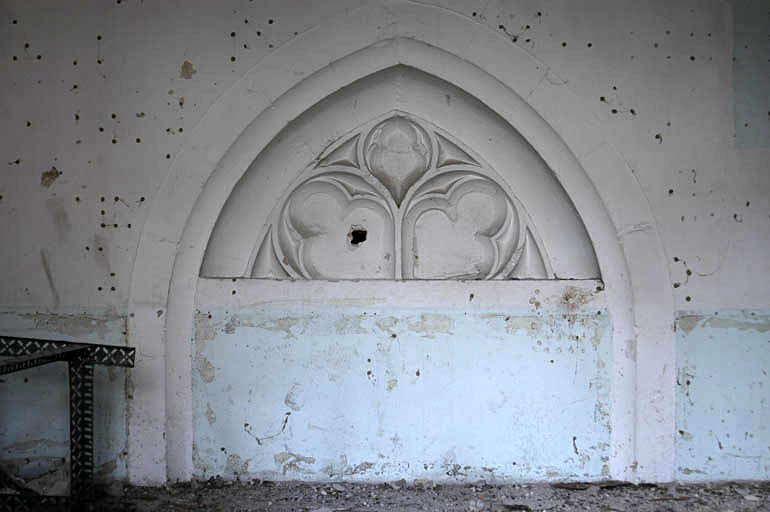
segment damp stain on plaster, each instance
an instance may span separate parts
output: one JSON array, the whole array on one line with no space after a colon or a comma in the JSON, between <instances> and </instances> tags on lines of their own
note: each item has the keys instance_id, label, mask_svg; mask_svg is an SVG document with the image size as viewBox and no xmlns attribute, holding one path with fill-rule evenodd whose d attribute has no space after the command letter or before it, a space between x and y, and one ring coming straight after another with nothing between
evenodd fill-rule
<instances>
[{"instance_id":1,"label":"damp stain on plaster","mask_svg":"<svg viewBox=\"0 0 770 512\"><path fill-rule=\"evenodd\" d=\"M335 329L338 334L348 334L352 333L357 334L367 334L368 332L361 324L363 318L358 315L343 315L335 321Z\"/></svg>"},{"instance_id":2,"label":"damp stain on plaster","mask_svg":"<svg viewBox=\"0 0 770 512\"><path fill-rule=\"evenodd\" d=\"M248 468L250 461L250 459L243 460L240 455L234 454L229 454L226 461L225 468L225 472L239 475L248 473Z\"/></svg>"},{"instance_id":3,"label":"damp stain on plaster","mask_svg":"<svg viewBox=\"0 0 770 512\"><path fill-rule=\"evenodd\" d=\"M310 472L306 465L312 465L316 463L315 457L305 456L287 451L285 451L275 454L273 458L276 464L280 466L281 470L284 475L289 472L304 473Z\"/></svg>"},{"instance_id":4,"label":"damp stain on plaster","mask_svg":"<svg viewBox=\"0 0 770 512\"><path fill-rule=\"evenodd\" d=\"M568 286L565 290L561 297L561 303L568 311L573 312L588 304L593 299L593 295L591 292L572 286Z\"/></svg>"},{"instance_id":5,"label":"damp stain on plaster","mask_svg":"<svg viewBox=\"0 0 770 512\"><path fill-rule=\"evenodd\" d=\"M73 227L66 209L64 205L64 199L59 197L46 199L46 209L51 217L52 222L55 229L57 238L60 242L64 242L72 230Z\"/></svg>"},{"instance_id":6,"label":"damp stain on plaster","mask_svg":"<svg viewBox=\"0 0 770 512\"><path fill-rule=\"evenodd\" d=\"M740 319L710 315L683 315L678 318L677 323L678 329L682 331L685 335L689 334L697 327L704 328L727 329L734 329L740 331L755 331L759 333L765 333L770 331L770 321L766 318L758 320Z\"/></svg>"},{"instance_id":7,"label":"damp stain on plaster","mask_svg":"<svg viewBox=\"0 0 770 512\"><path fill-rule=\"evenodd\" d=\"M123 317L108 315L101 317L89 315L66 315L47 313L23 313L18 315L20 318L31 321L33 328L57 333L75 338L88 338L95 336L100 339L106 339L109 335L112 328L111 324L116 320L122 319Z\"/></svg>"},{"instance_id":8,"label":"damp stain on plaster","mask_svg":"<svg viewBox=\"0 0 770 512\"><path fill-rule=\"evenodd\" d=\"M54 166L53 166L48 170L43 172L41 175L40 183L42 187L46 188L50 188L53 184L63 173Z\"/></svg>"},{"instance_id":9,"label":"damp stain on plaster","mask_svg":"<svg viewBox=\"0 0 770 512\"><path fill-rule=\"evenodd\" d=\"M191 79L192 77L197 71L194 66L189 60L185 60L181 66L180 71L180 78L187 79Z\"/></svg>"}]
</instances>

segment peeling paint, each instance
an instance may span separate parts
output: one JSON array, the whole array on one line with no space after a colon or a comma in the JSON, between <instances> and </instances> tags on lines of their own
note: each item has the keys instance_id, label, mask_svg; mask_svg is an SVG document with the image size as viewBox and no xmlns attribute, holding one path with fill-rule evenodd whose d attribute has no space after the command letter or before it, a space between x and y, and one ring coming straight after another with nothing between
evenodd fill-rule
<instances>
[{"instance_id":1,"label":"peeling paint","mask_svg":"<svg viewBox=\"0 0 770 512\"><path fill-rule=\"evenodd\" d=\"M215 378L216 372L215 368L209 360L201 356L198 360L198 366L199 372L201 377L204 382L209 383L213 382Z\"/></svg>"},{"instance_id":2,"label":"peeling paint","mask_svg":"<svg viewBox=\"0 0 770 512\"><path fill-rule=\"evenodd\" d=\"M48 171L44 171L41 175L40 183L42 187L46 188L50 188L53 183L62 175L62 172L55 167L51 167Z\"/></svg>"},{"instance_id":3,"label":"peeling paint","mask_svg":"<svg viewBox=\"0 0 770 512\"><path fill-rule=\"evenodd\" d=\"M425 313L421 315L419 322L414 322L409 324L409 329L418 333L422 333L426 337L433 337L434 334L452 334L452 330L454 327L454 320L446 315L440 314Z\"/></svg>"},{"instance_id":4,"label":"peeling paint","mask_svg":"<svg viewBox=\"0 0 770 512\"><path fill-rule=\"evenodd\" d=\"M291 409L296 412L300 411L302 409L302 405L301 398L303 389L301 383L294 383L284 399L284 403Z\"/></svg>"},{"instance_id":5,"label":"peeling paint","mask_svg":"<svg viewBox=\"0 0 770 512\"><path fill-rule=\"evenodd\" d=\"M181 66L180 73L180 78L187 79L191 79L192 77L197 71L194 66L189 60L185 60Z\"/></svg>"},{"instance_id":6,"label":"peeling paint","mask_svg":"<svg viewBox=\"0 0 770 512\"><path fill-rule=\"evenodd\" d=\"M274 455L274 460L277 465L281 466L282 473L285 474L290 471L300 473L306 472L309 470L301 464L307 464L312 465L316 462L315 458L301 455L287 451L281 452Z\"/></svg>"},{"instance_id":7,"label":"peeling paint","mask_svg":"<svg viewBox=\"0 0 770 512\"><path fill-rule=\"evenodd\" d=\"M209 425L214 425L215 422L216 424L216 415L212 408L211 407L211 403L207 402L205 415Z\"/></svg>"}]
</instances>

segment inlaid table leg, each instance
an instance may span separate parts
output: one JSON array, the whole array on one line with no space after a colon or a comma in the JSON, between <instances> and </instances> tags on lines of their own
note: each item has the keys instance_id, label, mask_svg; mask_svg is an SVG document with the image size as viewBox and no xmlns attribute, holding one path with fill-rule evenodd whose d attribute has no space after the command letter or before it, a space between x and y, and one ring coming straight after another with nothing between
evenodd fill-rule
<instances>
[{"instance_id":1,"label":"inlaid table leg","mask_svg":"<svg viewBox=\"0 0 770 512\"><path fill-rule=\"evenodd\" d=\"M85 358L79 357L69 361L70 407L70 459L71 463L70 490L70 495L74 501L90 501L94 495L93 470L93 407L94 403L93 386L93 373L94 365L86 362Z\"/></svg>"}]
</instances>

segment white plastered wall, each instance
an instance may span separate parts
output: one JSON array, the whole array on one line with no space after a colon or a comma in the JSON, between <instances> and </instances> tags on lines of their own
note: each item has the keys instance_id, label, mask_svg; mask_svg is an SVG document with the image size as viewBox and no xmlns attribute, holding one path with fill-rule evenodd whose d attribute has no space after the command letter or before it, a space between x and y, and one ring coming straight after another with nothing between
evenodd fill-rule
<instances>
[{"instance_id":1,"label":"white plastered wall","mask_svg":"<svg viewBox=\"0 0 770 512\"><path fill-rule=\"evenodd\" d=\"M212 226L239 174L286 123L335 90L366 74L401 63L432 73L484 101L524 134L555 172L575 204L596 246L614 317L613 455L610 474L616 478L669 480L675 476L674 375L674 317L693 309L768 308L770 296L762 278L770 271L767 173L768 143L736 149L735 137L770 119L764 106L759 119L733 124L733 3L719 0L643 3L628 1L568 2L443 0L429 2L377 1L184 3L98 2L70 4L40 0L2 4L3 97L4 171L0 173L1 301L4 318L19 317L45 335L65 334L65 324L90 318L128 319L128 343L139 348L138 364L129 378L129 473L134 483L159 483L191 476L190 342L197 271ZM41 175L54 167L64 173L50 181ZM21 324L17 319L0 325L5 331Z\"/></svg>"}]
</instances>

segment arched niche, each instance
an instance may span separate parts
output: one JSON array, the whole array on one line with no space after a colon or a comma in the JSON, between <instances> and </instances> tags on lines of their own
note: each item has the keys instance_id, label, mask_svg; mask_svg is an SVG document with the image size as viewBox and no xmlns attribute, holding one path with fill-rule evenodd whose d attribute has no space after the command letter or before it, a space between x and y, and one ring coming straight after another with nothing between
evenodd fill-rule
<instances>
[{"instance_id":1,"label":"arched niche","mask_svg":"<svg viewBox=\"0 0 770 512\"><path fill-rule=\"evenodd\" d=\"M462 90L436 77L402 64L357 80L314 105L286 126L247 168L222 209L207 246L200 273L202 277L309 279L594 279L601 277L592 242L573 204L552 171L523 136L488 107ZM353 240L353 234L367 238Z\"/></svg>"},{"instance_id":2,"label":"arched niche","mask_svg":"<svg viewBox=\"0 0 770 512\"><path fill-rule=\"evenodd\" d=\"M203 256L218 216L243 173L279 132L311 106L357 80L400 63L421 70L467 91L517 129L547 164L574 204L592 241L606 290L606 299L612 316L613 374L611 397L612 450L608 463L612 478L667 481L672 473L673 425L673 351L671 347L671 298L659 239L644 196L623 159L616 153L605 130L591 121L593 112L568 88L544 79L553 71L499 34L456 12L424 4L371 2L326 21L271 53L213 105L174 160L167 176L155 197L141 235L131 282L129 342L138 347L137 364L131 375L133 398L130 402L128 449L129 478L137 485L189 479L192 473L191 339L196 290ZM323 148L305 154L309 162Z\"/></svg>"}]
</instances>

